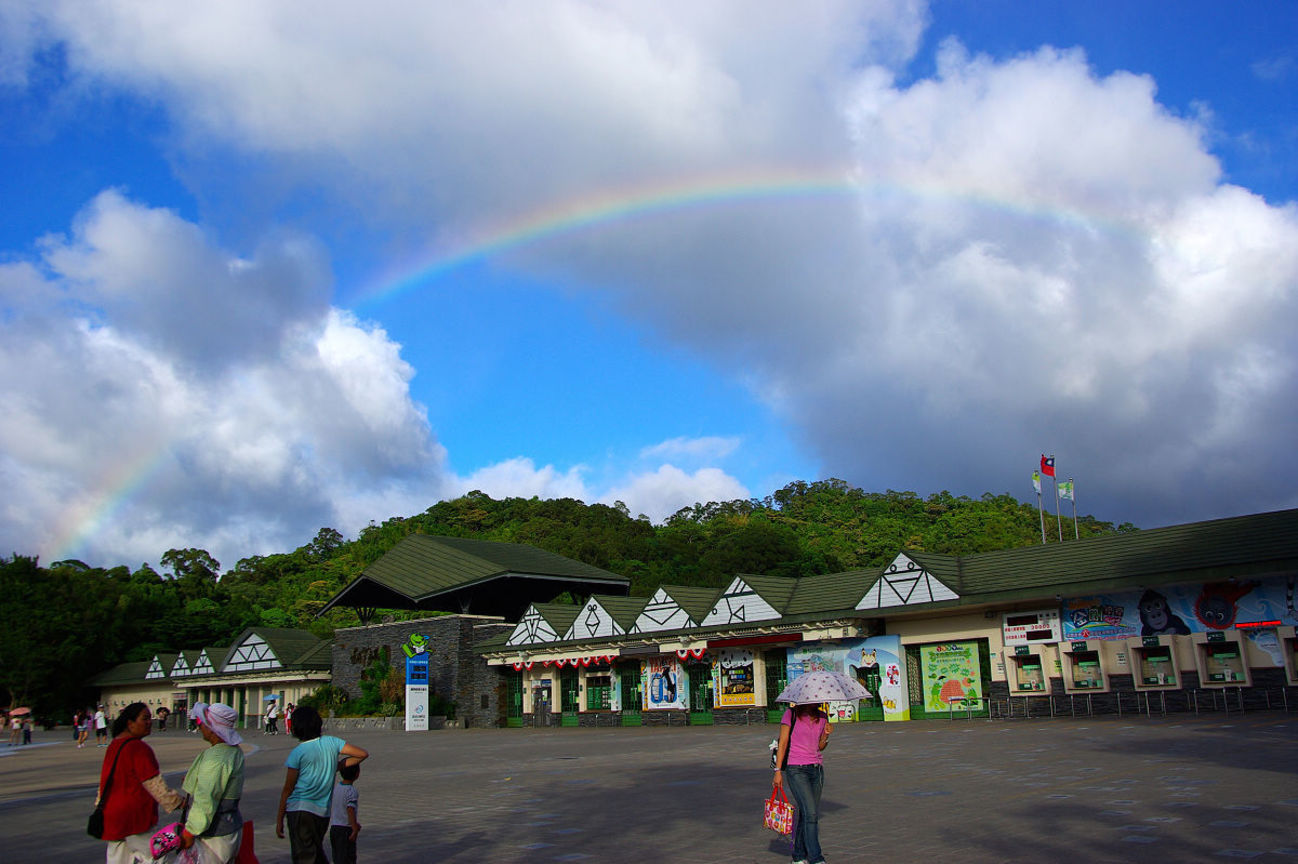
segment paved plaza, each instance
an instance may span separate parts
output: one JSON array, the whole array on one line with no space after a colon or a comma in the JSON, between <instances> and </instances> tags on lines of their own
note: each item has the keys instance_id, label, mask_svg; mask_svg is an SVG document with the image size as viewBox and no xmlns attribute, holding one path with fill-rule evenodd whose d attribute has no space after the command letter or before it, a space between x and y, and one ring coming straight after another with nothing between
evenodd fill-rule
<instances>
[{"instance_id":1,"label":"paved plaza","mask_svg":"<svg viewBox=\"0 0 1298 864\"><path fill-rule=\"evenodd\" d=\"M1163 718L927 721L846 725L834 731L828 753L821 835L830 864L853 862L935 862L1298 861L1298 716L1277 711ZM787 862L789 842L761 828L762 801L769 792L768 745L776 726L582 729L446 730L423 733L364 732L346 736L371 752L360 778L361 860L395 862ZM76 749L67 731L39 733L30 748L0 748L0 860L11 863L103 861L102 844L83 834L103 749ZM264 864L289 861L288 843L274 838L274 814L292 738L249 733L244 812L256 824L256 852ZM171 731L148 738L173 786L204 743L196 735Z\"/></svg>"}]
</instances>

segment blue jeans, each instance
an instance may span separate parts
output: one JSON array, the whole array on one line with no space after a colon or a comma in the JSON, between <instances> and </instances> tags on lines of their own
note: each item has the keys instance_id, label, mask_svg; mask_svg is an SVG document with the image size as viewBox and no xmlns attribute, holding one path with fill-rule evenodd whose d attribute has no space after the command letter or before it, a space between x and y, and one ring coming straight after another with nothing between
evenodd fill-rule
<instances>
[{"instance_id":1,"label":"blue jeans","mask_svg":"<svg viewBox=\"0 0 1298 864\"><path fill-rule=\"evenodd\" d=\"M783 773L786 786L796 808L794 821L792 857L796 861L806 860L812 864L821 864L824 860L818 836L819 808L824 778L823 765L787 765Z\"/></svg>"}]
</instances>

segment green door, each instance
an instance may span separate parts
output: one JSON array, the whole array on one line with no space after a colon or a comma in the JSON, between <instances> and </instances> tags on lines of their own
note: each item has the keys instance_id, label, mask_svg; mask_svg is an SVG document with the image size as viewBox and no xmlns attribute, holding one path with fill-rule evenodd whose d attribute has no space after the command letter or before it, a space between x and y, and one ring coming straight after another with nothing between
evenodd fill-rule
<instances>
[{"instance_id":1,"label":"green door","mask_svg":"<svg viewBox=\"0 0 1298 864\"><path fill-rule=\"evenodd\" d=\"M642 722L642 703L640 667L638 662L631 665L621 667L618 672L621 689L621 726L639 726Z\"/></svg>"},{"instance_id":2,"label":"green door","mask_svg":"<svg viewBox=\"0 0 1298 864\"><path fill-rule=\"evenodd\" d=\"M507 675L506 725L510 727L521 727L523 714L523 677L521 672L516 671Z\"/></svg>"},{"instance_id":3,"label":"green door","mask_svg":"<svg viewBox=\"0 0 1298 864\"><path fill-rule=\"evenodd\" d=\"M565 668L560 671L561 716L561 726L577 726L580 707L579 697L578 670L571 668Z\"/></svg>"},{"instance_id":4,"label":"green door","mask_svg":"<svg viewBox=\"0 0 1298 864\"><path fill-rule=\"evenodd\" d=\"M687 674L689 679L690 695L689 703L690 707L689 719L690 725L713 725L713 688L712 668L710 664L692 664L687 667Z\"/></svg>"},{"instance_id":5,"label":"green door","mask_svg":"<svg viewBox=\"0 0 1298 864\"><path fill-rule=\"evenodd\" d=\"M769 722L779 722L782 716L784 707L775 701L787 685L787 650L782 648L768 651L764 654L765 669L767 717Z\"/></svg>"}]
</instances>

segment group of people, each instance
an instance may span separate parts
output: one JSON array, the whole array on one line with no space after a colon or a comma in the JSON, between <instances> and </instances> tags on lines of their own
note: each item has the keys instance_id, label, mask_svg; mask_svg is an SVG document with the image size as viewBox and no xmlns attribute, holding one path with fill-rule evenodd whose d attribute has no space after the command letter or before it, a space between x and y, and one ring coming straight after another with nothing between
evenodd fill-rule
<instances>
[{"instance_id":1,"label":"group of people","mask_svg":"<svg viewBox=\"0 0 1298 864\"><path fill-rule=\"evenodd\" d=\"M92 730L95 734L97 746L108 746L109 740L109 725L108 716L102 704L76 712L73 717L73 735L78 747L82 748L88 743L89 735Z\"/></svg>"},{"instance_id":2,"label":"group of people","mask_svg":"<svg viewBox=\"0 0 1298 864\"><path fill-rule=\"evenodd\" d=\"M155 754L143 739L151 733L153 716L146 704L137 702L123 709L112 725L112 734L102 767L96 806L102 805L107 864L125 864L156 860L149 847L160 813L183 809L176 849L158 860L174 864L232 864L238 857L245 824L239 805L244 783L244 756L237 727L238 713L228 705L196 703L189 712L207 746L193 761L178 792L163 780ZM336 737L322 735L323 721L316 710L306 706L296 709L292 732L300 741L286 760L286 778L277 813L276 835L283 839L287 822L293 864L325 864L324 840L330 838L334 864L355 861L358 801L354 784L367 751ZM343 778L335 785L335 774Z\"/></svg>"},{"instance_id":3,"label":"group of people","mask_svg":"<svg viewBox=\"0 0 1298 864\"><path fill-rule=\"evenodd\" d=\"M277 701L272 700L264 715L265 725L263 730L264 734L273 735L279 734L278 722L282 715L285 723L285 733L292 734L292 720L295 707L293 703L288 703L281 714Z\"/></svg>"},{"instance_id":4,"label":"group of people","mask_svg":"<svg viewBox=\"0 0 1298 864\"><path fill-rule=\"evenodd\" d=\"M0 714L0 728L7 728L10 732L8 742L9 746L14 746L30 744L32 740L32 722L30 714L15 714L9 715Z\"/></svg>"}]
</instances>

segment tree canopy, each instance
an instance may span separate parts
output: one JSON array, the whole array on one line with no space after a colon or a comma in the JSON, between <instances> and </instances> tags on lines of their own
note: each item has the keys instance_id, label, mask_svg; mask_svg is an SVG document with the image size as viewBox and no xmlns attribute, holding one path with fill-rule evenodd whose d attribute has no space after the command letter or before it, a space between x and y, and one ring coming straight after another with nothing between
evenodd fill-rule
<instances>
[{"instance_id":1,"label":"tree canopy","mask_svg":"<svg viewBox=\"0 0 1298 864\"><path fill-rule=\"evenodd\" d=\"M92 698L84 683L100 671L124 662L147 660L160 651L228 645L242 630L253 626L298 627L328 638L336 627L355 625L356 612L337 608L316 618L327 601L407 534L422 533L528 544L630 577L633 595L649 595L660 583L722 587L737 573L804 576L883 565L901 549L963 555L1041 543L1038 510L1007 495L985 495L977 499L942 492L923 498L912 492L867 493L838 479L791 483L765 498L704 503L681 509L660 525L630 514L625 505L586 504L575 499L493 499L479 491L435 504L420 514L370 524L349 542L335 528L323 527L312 541L290 552L246 557L222 573L220 563L203 549L170 549L158 558L165 575L144 564L133 571L124 566L100 569L72 559L41 567L36 558L14 553L0 565L0 705L30 704L38 714L60 715ZM1077 520L1081 537L1133 529L1086 517ZM1047 516L1047 541L1057 541L1059 526ZM1072 524L1063 525L1063 536L1071 540ZM400 618L424 613L393 613Z\"/></svg>"}]
</instances>

